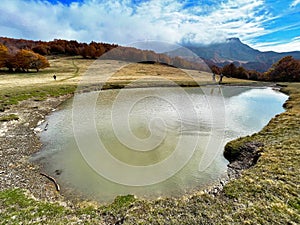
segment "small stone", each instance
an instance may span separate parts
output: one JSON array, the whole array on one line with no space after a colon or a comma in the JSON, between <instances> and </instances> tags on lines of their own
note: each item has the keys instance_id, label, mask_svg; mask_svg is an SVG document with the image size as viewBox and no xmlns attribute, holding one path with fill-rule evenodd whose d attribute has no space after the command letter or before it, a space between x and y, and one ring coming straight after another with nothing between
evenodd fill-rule
<instances>
[{"instance_id":1,"label":"small stone","mask_svg":"<svg viewBox=\"0 0 300 225\"><path fill-rule=\"evenodd\" d=\"M37 124L37 126L40 126L44 121L45 120L40 120Z\"/></svg>"},{"instance_id":2,"label":"small stone","mask_svg":"<svg viewBox=\"0 0 300 225\"><path fill-rule=\"evenodd\" d=\"M43 132L41 131L43 130L39 127L35 127L37 128L34 128L34 132L37 133Z\"/></svg>"},{"instance_id":3,"label":"small stone","mask_svg":"<svg viewBox=\"0 0 300 225\"><path fill-rule=\"evenodd\" d=\"M60 206L67 207L67 203L65 202L59 202L59 204Z\"/></svg>"},{"instance_id":4,"label":"small stone","mask_svg":"<svg viewBox=\"0 0 300 225\"><path fill-rule=\"evenodd\" d=\"M18 217L15 215L10 218L13 220L14 220Z\"/></svg>"}]
</instances>

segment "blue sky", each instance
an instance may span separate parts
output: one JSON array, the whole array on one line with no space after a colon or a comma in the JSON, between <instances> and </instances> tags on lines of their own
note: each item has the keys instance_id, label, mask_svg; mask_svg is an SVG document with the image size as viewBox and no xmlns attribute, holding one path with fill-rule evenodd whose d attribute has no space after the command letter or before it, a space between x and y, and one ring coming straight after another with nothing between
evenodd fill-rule
<instances>
[{"instance_id":1,"label":"blue sky","mask_svg":"<svg viewBox=\"0 0 300 225\"><path fill-rule=\"evenodd\" d=\"M38 40L52 40L56 38L72 40L77 40L81 42L100 41L125 45L140 41L153 40L174 43L187 43L208 44L214 42L221 42L230 37L238 37L245 43L254 48L264 51L272 50L280 52L296 50L300 51L300 0L167 0L1 0L0 9L0 36Z\"/></svg>"}]
</instances>

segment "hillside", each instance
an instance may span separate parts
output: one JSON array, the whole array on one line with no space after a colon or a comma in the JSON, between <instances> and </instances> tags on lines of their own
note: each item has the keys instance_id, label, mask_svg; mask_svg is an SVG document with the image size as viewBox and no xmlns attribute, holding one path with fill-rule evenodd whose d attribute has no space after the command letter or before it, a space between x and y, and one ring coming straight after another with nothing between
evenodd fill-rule
<instances>
[{"instance_id":1,"label":"hillside","mask_svg":"<svg viewBox=\"0 0 300 225\"><path fill-rule=\"evenodd\" d=\"M291 52L279 53L272 51L264 52L254 49L247 45L241 42L239 38L229 38L223 43L217 43L205 46L201 45L190 45L184 46L192 51L197 55L203 59L206 63L210 65L214 64L218 66L223 66L229 63L234 62L235 65L239 66L241 65L247 69L254 70L261 72L265 72L270 68L272 64L276 62L280 59L286 56L292 56L296 59L300 59L300 51Z\"/></svg>"},{"instance_id":2,"label":"hillside","mask_svg":"<svg viewBox=\"0 0 300 225\"><path fill-rule=\"evenodd\" d=\"M4 37L0 37L0 63L0 68L7 68L12 72L16 67L18 71L20 63L16 62L16 54L21 51L25 51L29 54L36 53L42 56L53 56L57 57L76 56L80 56L85 59L107 59L134 62L150 62L154 63L157 62L173 66L184 69L191 69L203 71L210 71L207 65L201 61L195 61L187 60L182 57L170 57L164 54L158 53L152 50L144 50L133 47L119 46L114 44L102 43L103 42L98 43L93 41L89 43L80 43L75 40L67 40L55 39L52 41L38 41L21 39L17 39ZM18 61L24 61L23 59ZM29 69L27 68L27 73Z\"/></svg>"}]
</instances>

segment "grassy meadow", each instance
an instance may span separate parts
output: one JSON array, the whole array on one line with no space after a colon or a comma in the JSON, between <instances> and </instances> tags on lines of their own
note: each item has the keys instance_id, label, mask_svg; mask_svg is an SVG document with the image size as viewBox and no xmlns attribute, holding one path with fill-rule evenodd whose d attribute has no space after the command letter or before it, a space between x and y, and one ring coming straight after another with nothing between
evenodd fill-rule
<instances>
[{"instance_id":1,"label":"grassy meadow","mask_svg":"<svg viewBox=\"0 0 300 225\"><path fill-rule=\"evenodd\" d=\"M49 61L52 67L42 70L36 74L36 72L28 73L10 73L3 71L0 72L0 111L3 111L4 109L9 107L9 105L16 104L21 101L27 99L32 98L37 101L44 100L49 96L58 96L74 92L80 76L93 61L85 60L78 59L76 58L67 57L63 58L51 59ZM56 82L53 78L54 73L57 77Z\"/></svg>"},{"instance_id":2,"label":"grassy meadow","mask_svg":"<svg viewBox=\"0 0 300 225\"><path fill-rule=\"evenodd\" d=\"M83 202L75 204L59 202L52 203L36 200L31 196L28 190L8 189L0 192L0 224L156 224L300 224L300 218L300 128L300 83L282 83L282 91L291 96L285 105L286 111L272 119L259 133L232 141L226 146L236 151L245 143L256 141L264 144L260 149L260 157L256 165L242 172L240 177L231 181L225 185L223 190L215 196L203 191L179 198L172 198L152 200L137 199L130 195L116 198L114 202L108 205L100 205L99 203ZM58 96L74 92L81 77L94 62L90 60L85 60L78 58L67 57L49 59L51 67L38 73L21 74L9 74L2 71L0 75L0 107L2 111L14 104L26 99L32 98L37 101L41 101L50 96ZM143 77L150 78L142 85L148 85L154 81L153 76L162 76L184 86L193 83L187 73L197 77L197 82L204 84L211 83L211 73L200 73L196 71L187 71L161 65L130 64L120 63L110 77L109 84L118 85L121 81L122 85ZM231 85L248 84L260 85L260 83L228 78L224 77L223 82ZM19 119L14 115L5 115L3 111L0 117L3 121ZM117 62L107 61L101 63L114 64ZM108 68L101 72L106 73L111 70ZM52 79L55 73L58 80Z\"/></svg>"},{"instance_id":3,"label":"grassy meadow","mask_svg":"<svg viewBox=\"0 0 300 225\"><path fill-rule=\"evenodd\" d=\"M156 85L160 83L163 87L164 83L163 79L172 81L178 85L183 86L196 86L199 84L213 84L211 74L206 72L201 72L193 70L184 70L162 65L142 64L136 63L132 64L124 62L111 60L89 60L78 57L52 57L49 60L51 66L39 72L23 73L9 73L5 71L0 71L0 112L11 105L27 99L32 98L37 101L44 100L49 96L58 96L74 92L79 82L83 82L84 85L101 84L105 83L104 88L119 88L128 85L130 82L142 79L141 81L134 84L136 86L142 86L144 87ZM257 83L243 80L223 77L223 83ZM81 81L84 75L87 80ZM57 76L56 80L53 79L53 75ZM219 79L217 75L216 79Z\"/></svg>"}]
</instances>

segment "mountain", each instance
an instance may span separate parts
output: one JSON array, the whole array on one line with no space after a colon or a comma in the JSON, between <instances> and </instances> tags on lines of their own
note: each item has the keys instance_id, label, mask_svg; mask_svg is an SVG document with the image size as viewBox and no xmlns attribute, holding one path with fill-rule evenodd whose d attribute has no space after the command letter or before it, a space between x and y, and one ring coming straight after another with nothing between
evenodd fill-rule
<instances>
[{"instance_id":1,"label":"mountain","mask_svg":"<svg viewBox=\"0 0 300 225\"><path fill-rule=\"evenodd\" d=\"M185 46L183 46L189 49L205 61L207 64L212 65L223 66L229 63L233 63L237 66L242 66L250 70L256 70L260 72L267 71L272 65L280 59L286 56L292 56L296 59L300 59L300 51L288 52L283 53L279 53L272 51L264 52L254 49L247 45L241 42L239 38L228 38L225 42L221 43L217 43L209 45L194 45L190 44Z\"/></svg>"}]
</instances>

